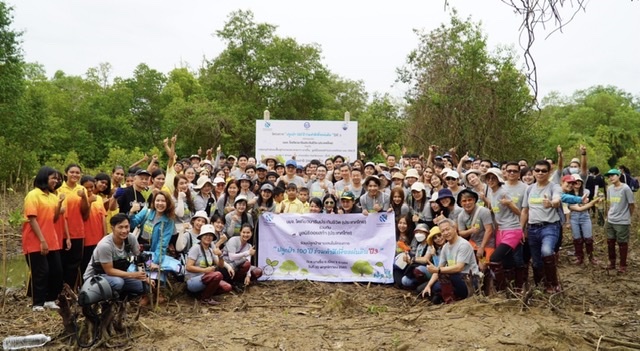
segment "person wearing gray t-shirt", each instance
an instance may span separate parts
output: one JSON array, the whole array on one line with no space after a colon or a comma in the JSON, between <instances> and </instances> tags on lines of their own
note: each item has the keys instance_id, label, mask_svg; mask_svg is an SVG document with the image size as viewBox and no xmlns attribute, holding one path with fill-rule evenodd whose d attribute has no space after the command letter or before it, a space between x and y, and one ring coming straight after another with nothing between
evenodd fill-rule
<instances>
[{"instance_id":1,"label":"person wearing gray t-shirt","mask_svg":"<svg viewBox=\"0 0 640 351\"><path fill-rule=\"evenodd\" d=\"M561 226L559 211L561 204L562 189L559 185L549 181L549 173L552 166L545 160L535 161L533 169L536 182L530 185L524 195L520 219L520 225L527 231L533 266L534 280L537 285L541 282L544 274L546 292L551 294L561 291L561 286L558 281L555 254L555 248L559 238Z\"/></svg>"},{"instance_id":2,"label":"person wearing gray t-shirt","mask_svg":"<svg viewBox=\"0 0 640 351\"><path fill-rule=\"evenodd\" d=\"M631 220L635 207L635 202L633 193L627 184L621 182L620 179L621 172L617 169L611 169L605 175L611 184L607 189L607 198L610 204L607 221L605 225L605 231L607 235L607 240L609 263L606 269L615 269L616 263L616 256L615 245L617 241L620 257L620 265L618 269L618 273L626 273L627 263L628 244Z\"/></svg>"}]
</instances>

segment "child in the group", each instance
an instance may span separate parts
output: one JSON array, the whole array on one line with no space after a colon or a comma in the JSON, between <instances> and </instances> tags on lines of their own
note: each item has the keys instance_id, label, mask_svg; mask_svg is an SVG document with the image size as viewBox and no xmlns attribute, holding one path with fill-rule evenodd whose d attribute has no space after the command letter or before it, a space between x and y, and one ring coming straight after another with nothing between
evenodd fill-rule
<instances>
[{"instance_id":1,"label":"child in the group","mask_svg":"<svg viewBox=\"0 0 640 351\"><path fill-rule=\"evenodd\" d=\"M309 198L309 189L305 187L301 187L298 192L298 199L302 202L303 206L303 212L301 213L309 213L309 205L310 207Z\"/></svg>"},{"instance_id":2,"label":"child in the group","mask_svg":"<svg viewBox=\"0 0 640 351\"><path fill-rule=\"evenodd\" d=\"M276 186L273 191L273 197L275 205L275 211L276 213L280 213L281 205L284 200L284 195L285 191L282 187L278 186Z\"/></svg>"},{"instance_id":3,"label":"child in the group","mask_svg":"<svg viewBox=\"0 0 640 351\"><path fill-rule=\"evenodd\" d=\"M295 183L289 183L286 188L286 199L282 201L279 205L278 210L279 208L279 213L299 213L299 214L303 213L304 207L303 203L298 199L298 192L297 187Z\"/></svg>"}]
</instances>

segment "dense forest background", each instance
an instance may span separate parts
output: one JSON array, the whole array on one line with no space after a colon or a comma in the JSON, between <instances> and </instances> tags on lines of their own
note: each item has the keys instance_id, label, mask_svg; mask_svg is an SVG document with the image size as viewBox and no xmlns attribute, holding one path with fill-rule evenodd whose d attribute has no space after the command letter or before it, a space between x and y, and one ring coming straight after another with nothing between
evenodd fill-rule
<instances>
[{"instance_id":1,"label":"dense forest background","mask_svg":"<svg viewBox=\"0 0 640 351\"><path fill-rule=\"evenodd\" d=\"M177 154L182 157L220 144L226 154L253 153L255 141L255 122L267 108L275 119L341 120L346 110L359 125L359 148L369 159L382 160L375 147L381 143L389 153L400 154L404 145L409 152L424 153L431 144L496 160L533 159L555 156L556 145L563 145L567 161L578 154L578 145L585 144L589 151L589 163L602 169L624 164L636 172L640 167L640 101L630 93L611 86L586 87L570 96L550 94L537 103L533 100L516 52L508 48L489 48L481 26L470 18L462 19L453 10L449 22L430 32L416 31L416 48L408 53L405 65L397 68L398 81L409 87L403 99L366 91L363 82L338 76L322 63L322 51L320 45L300 43L293 38L278 36L276 25L255 22L251 11L237 11L230 14L226 23L214 35L227 46L218 56L205 60L199 68L183 67L163 73L141 62L129 77L112 77L110 63L98 63L81 76L73 76L57 70L51 77L42 65L24 61L21 46L21 33L12 28L12 9L0 1L0 146L0 182L11 184L31 178L40 166L45 164L61 169L68 163L77 162L85 167L85 172L108 171L116 164L129 165L146 154L160 154L162 164L162 139L178 134Z\"/></svg>"}]
</instances>

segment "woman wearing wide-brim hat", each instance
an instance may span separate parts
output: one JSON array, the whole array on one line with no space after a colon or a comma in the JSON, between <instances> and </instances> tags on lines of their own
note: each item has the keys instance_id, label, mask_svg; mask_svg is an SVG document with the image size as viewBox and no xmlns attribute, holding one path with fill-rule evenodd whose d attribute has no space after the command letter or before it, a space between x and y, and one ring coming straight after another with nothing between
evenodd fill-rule
<instances>
[{"instance_id":1,"label":"woman wearing wide-brim hat","mask_svg":"<svg viewBox=\"0 0 640 351\"><path fill-rule=\"evenodd\" d=\"M220 270L224 268L224 261L221 251L212 245L215 234L215 230L213 225L206 224L202 227L200 235L196 238L201 242L189 250L186 267L187 289L193 293L200 293L200 301L205 304L212 305L217 305L220 303L212 298L213 295L225 293L231 291L231 285L223 280L223 275Z\"/></svg>"}]
</instances>

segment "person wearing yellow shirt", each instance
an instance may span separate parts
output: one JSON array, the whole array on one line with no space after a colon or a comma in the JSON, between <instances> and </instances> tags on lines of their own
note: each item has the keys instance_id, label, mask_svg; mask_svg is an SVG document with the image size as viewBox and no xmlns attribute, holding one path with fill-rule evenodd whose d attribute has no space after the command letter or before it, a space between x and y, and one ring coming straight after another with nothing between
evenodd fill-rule
<instances>
[{"instance_id":1,"label":"person wearing yellow shirt","mask_svg":"<svg viewBox=\"0 0 640 351\"><path fill-rule=\"evenodd\" d=\"M297 213L301 214L304 213L304 205L298 198L298 194L297 187L295 183L288 183L286 190L286 199L281 202L279 206L280 213Z\"/></svg>"},{"instance_id":2,"label":"person wearing yellow shirt","mask_svg":"<svg viewBox=\"0 0 640 351\"><path fill-rule=\"evenodd\" d=\"M301 213L309 213L310 202L309 201L310 198L309 189L305 187L303 187L299 189L298 195L298 199L302 202L303 206L303 212Z\"/></svg>"}]
</instances>

